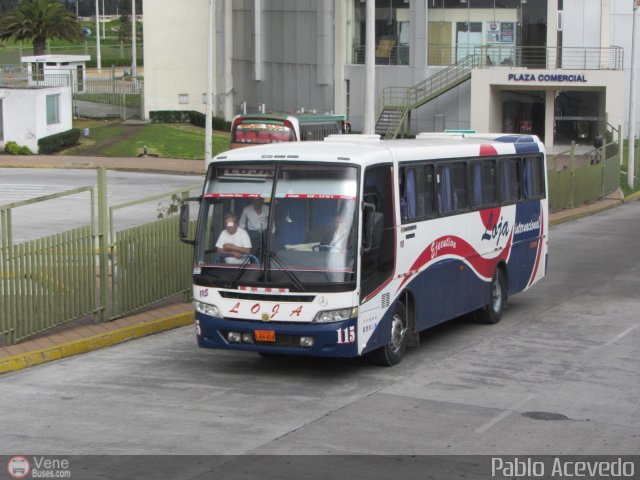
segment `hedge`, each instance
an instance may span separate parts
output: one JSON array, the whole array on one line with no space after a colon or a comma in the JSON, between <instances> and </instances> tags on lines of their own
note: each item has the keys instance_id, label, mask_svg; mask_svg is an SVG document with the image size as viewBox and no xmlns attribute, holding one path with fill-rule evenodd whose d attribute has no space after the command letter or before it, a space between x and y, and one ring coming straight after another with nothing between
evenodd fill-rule
<instances>
[{"instance_id":1,"label":"hedge","mask_svg":"<svg viewBox=\"0 0 640 480\"><path fill-rule=\"evenodd\" d=\"M81 130L77 128L73 128L67 131L38 139L39 153L44 154L48 154L57 152L65 148L77 145L81 134Z\"/></svg>"},{"instance_id":2,"label":"hedge","mask_svg":"<svg viewBox=\"0 0 640 480\"><path fill-rule=\"evenodd\" d=\"M19 146L16 142L12 141L8 141L5 145L5 152L12 155L31 155L32 153L30 149L26 146Z\"/></svg>"},{"instance_id":3,"label":"hedge","mask_svg":"<svg viewBox=\"0 0 640 480\"><path fill-rule=\"evenodd\" d=\"M189 123L195 126L204 128L206 123L206 117L203 113L195 111L151 111L149 114L150 118L153 123ZM232 123L218 117L212 117L212 126L213 130L226 131L230 131Z\"/></svg>"}]
</instances>

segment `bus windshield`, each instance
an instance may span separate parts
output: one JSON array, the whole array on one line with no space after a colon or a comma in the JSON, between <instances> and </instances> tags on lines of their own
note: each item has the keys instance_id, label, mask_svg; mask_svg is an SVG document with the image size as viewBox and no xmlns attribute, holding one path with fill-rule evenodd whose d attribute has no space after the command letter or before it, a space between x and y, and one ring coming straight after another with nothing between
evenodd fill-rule
<instances>
[{"instance_id":1,"label":"bus windshield","mask_svg":"<svg viewBox=\"0 0 640 480\"><path fill-rule=\"evenodd\" d=\"M220 287L235 288L239 285L282 288L297 291L309 289L316 291L345 291L353 286L355 279L357 172L356 167L291 164L248 164L227 164L211 168L201 205L199 227L196 242L195 263L201 273L198 284Z\"/></svg>"},{"instance_id":2,"label":"bus windshield","mask_svg":"<svg viewBox=\"0 0 640 480\"><path fill-rule=\"evenodd\" d=\"M297 140L293 126L290 121L284 119L268 118L239 118L233 125L231 133L231 146L245 146L259 144L296 141Z\"/></svg>"}]
</instances>

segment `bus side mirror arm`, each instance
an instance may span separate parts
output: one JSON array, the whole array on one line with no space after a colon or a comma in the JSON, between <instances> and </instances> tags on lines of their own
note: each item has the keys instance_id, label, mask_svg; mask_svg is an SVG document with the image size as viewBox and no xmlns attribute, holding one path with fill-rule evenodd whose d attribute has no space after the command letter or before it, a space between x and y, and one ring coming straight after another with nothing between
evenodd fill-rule
<instances>
[{"instance_id":1,"label":"bus side mirror arm","mask_svg":"<svg viewBox=\"0 0 640 480\"><path fill-rule=\"evenodd\" d=\"M188 198L185 203L180 206L180 215L179 236L181 241L186 244L195 245L195 240L189 238L190 214L189 201L200 201L200 198L196 197L194 198Z\"/></svg>"},{"instance_id":2,"label":"bus side mirror arm","mask_svg":"<svg viewBox=\"0 0 640 480\"><path fill-rule=\"evenodd\" d=\"M373 243L373 238L374 216L376 209L374 204L364 202L363 205L363 253L367 253L371 251Z\"/></svg>"}]
</instances>

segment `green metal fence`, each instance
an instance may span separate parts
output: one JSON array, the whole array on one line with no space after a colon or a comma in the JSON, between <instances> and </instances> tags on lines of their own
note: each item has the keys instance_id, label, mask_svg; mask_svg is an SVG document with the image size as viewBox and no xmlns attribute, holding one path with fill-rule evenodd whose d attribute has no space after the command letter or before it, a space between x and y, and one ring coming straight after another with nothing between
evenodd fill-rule
<instances>
[{"instance_id":1,"label":"green metal fence","mask_svg":"<svg viewBox=\"0 0 640 480\"><path fill-rule=\"evenodd\" d=\"M620 164L619 137L615 142L611 142L600 149L593 149L580 155L576 154L576 147L574 143L569 150L548 157L548 176L550 209L556 211L577 206L604 198L619 188Z\"/></svg>"},{"instance_id":2,"label":"green metal fence","mask_svg":"<svg viewBox=\"0 0 640 480\"><path fill-rule=\"evenodd\" d=\"M164 218L131 228L115 231L114 222L117 211L142 204L168 198L172 199L172 205L176 205L181 197L185 198L190 190L201 190L202 184L195 184L179 190L113 206L109 208L112 259L111 257L112 297L111 317L115 318L153 303L161 299L180 293L189 293L191 288L191 272L188 268L192 261L193 251L192 247L181 242L178 236L179 216L170 214L178 209L172 209L168 216L165 212L158 215Z\"/></svg>"},{"instance_id":3,"label":"green metal fence","mask_svg":"<svg viewBox=\"0 0 640 480\"><path fill-rule=\"evenodd\" d=\"M12 213L17 208L88 191L91 195L90 208L94 210L94 187L82 187L55 194L0 206L0 297L0 334L4 336L7 344L11 344L35 334L89 314L97 315L100 309L94 288L96 273L94 238L94 218L92 214L90 225L31 241L14 244L12 237Z\"/></svg>"},{"instance_id":4,"label":"green metal fence","mask_svg":"<svg viewBox=\"0 0 640 480\"><path fill-rule=\"evenodd\" d=\"M179 216L173 214L178 208L166 209L161 218L135 227L116 230L114 218L121 209L168 198L175 207L190 191L202 189L200 183L183 189L109 207L106 200L106 171L101 167L98 171L97 201L94 200L94 186L81 187L63 192L0 206L0 341L9 345L70 321L91 316L96 323L114 319L173 295L183 293L187 296L191 290L191 275L192 247L181 243L178 236ZM17 208L80 193L87 191L91 193L89 225L21 243L14 243L12 237L12 215Z\"/></svg>"},{"instance_id":5,"label":"green metal fence","mask_svg":"<svg viewBox=\"0 0 640 480\"><path fill-rule=\"evenodd\" d=\"M114 257L117 261L112 263L113 295L112 316L117 317L138 309L175 294L190 290L191 271L189 267L193 254L193 249L179 241L177 235L179 219L175 216L116 233Z\"/></svg>"}]
</instances>

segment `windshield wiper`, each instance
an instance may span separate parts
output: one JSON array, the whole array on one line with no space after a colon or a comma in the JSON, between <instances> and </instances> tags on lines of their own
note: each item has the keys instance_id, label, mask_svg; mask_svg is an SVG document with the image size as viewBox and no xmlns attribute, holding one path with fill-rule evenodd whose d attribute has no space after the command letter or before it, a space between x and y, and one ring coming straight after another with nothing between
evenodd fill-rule
<instances>
[{"instance_id":1,"label":"windshield wiper","mask_svg":"<svg viewBox=\"0 0 640 480\"><path fill-rule=\"evenodd\" d=\"M298 291L305 291L305 288L303 284L294 273L290 271L290 267L281 260L277 258L276 254L270 251L266 253L270 259L280 268L291 281L291 282Z\"/></svg>"},{"instance_id":2,"label":"windshield wiper","mask_svg":"<svg viewBox=\"0 0 640 480\"><path fill-rule=\"evenodd\" d=\"M242 264L240 264L236 273L232 279L225 285L225 288L232 289L236 287L237 283L243 275L247 270L247 266L251 263L251 259L255 256L248 254Z\"/></svg>"}]
</instances>

